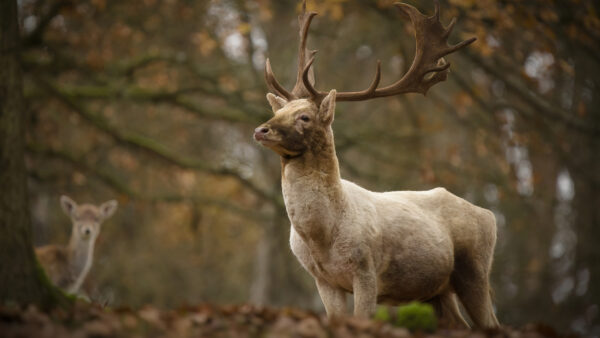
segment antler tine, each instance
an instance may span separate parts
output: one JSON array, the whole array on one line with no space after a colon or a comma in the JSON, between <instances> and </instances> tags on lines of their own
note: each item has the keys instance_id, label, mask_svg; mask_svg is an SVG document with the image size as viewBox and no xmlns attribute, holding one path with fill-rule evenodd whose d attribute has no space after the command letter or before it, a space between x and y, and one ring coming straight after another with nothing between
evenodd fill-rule
<instances>
[{"instance_id":1,"label":"antler tine","mask_svg":"<svg viewBox=\"0 0 600 338\"><path fill-rule=\"evenodd\" d=\"M279 84L274 75L270 63L270 61L267 57L265 67L265 78L267 85L271 91L273 91L289 100L291 100L294 98L292 94L286 90L283 86Z\"/></svg>"},{"instance_id":2,"label":"antler tine","mask_svg":"<svg viewBox=\"0 0 600 338\"><path fill-rule=\"evenodd\" d=\"M476 37L472 37L472 38L465 40L450 47L444 55L446 55L456 51L468 45L477 40L477 38Z\"/></svg>"},{"instance_id":3,"label":"antler tine","mask_svg":"<svg viewBox=\"0 0 600 338\"><path fill-rule=\"evenodd\" d=\"M317 91L311 83L309 77L309 71L315 59L314 53L306 64L302 71L302 79L304 86L309 93L311 97L312 98L316 100L314 101L321 101L327 93Z\"/></svg>"},{"instance_id":4,"label":"antler tine","mask_svg":"<svg viewBox=\"0 0 600 338\"><path fill-rule=\"evenodd\" d=\"M446 30L442 36L443 38L447 38L453 29L457 21L456 17L453 17L451 21L447 27L446 26Z\"/></svg>"},{"instance_id":5,"label":"antler tine","mask_svg":"<svg viewBox=\"0 0 600 338\"><path fill-rule=\"evenodd\" d=\"M357 101L364 100L368 99L372 97L376 91L380 81L381 77L381 64L380 60L377 60L376 69L376 73L374 78L368 88L362 91L350 92L341 92L336 95L336 101Z\"/></svg>"},{"instance_id":6,"label":"antler tine","mask_svg":"<svg viewBox=\"0 0 600 338\"><path fill-rule=\"evenodd\" d=\"M379 59L377 62L375 76L368 88L362 91L350 92L343 92L337 95L336 96L336 101L358 101L367 99L371 97L378 87L381 77L381 63ZM316 102L320 102L329 93L316 90L309 80L309 71L315 59L313 55L303 70L303 77L302 75L303 84L310 94L311 98Z\"/></svg>"}]
</instances>

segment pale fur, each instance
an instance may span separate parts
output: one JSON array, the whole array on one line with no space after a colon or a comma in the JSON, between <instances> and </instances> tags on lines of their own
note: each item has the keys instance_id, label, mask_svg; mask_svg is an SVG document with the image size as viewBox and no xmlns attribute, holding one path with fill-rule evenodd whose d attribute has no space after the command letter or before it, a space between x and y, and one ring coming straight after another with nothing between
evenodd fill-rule
<instances>
[{"instance_id":1,"label":"pale fur","mask_svg":"<svg viewBox=\"0 0 600 338\"><path fill-rule=\"evenodd\" d=\"M345 314L347 293L354 293L354 315L368 317L374 313L377 303L396 304L413 300L427 301L432 303L445 326L468 326L458 309L456 293L475 324L480 327L494 327L499 325L494 313L490 296L489 277L496 238L495 218L492 212L474 205L442 188L424 191L371 192L353 183L340 178L331 125L335 104L335 91L331 91L319 108L311 101L303 99L288 102L271 94L266 95L275 112L275 117L260 127L269 128L275 124L291 123L295 130L302 129L302 135L309 128L324 128L325 141L294 157L287 157L278 142L282 136L270 129L261 143L282 155L282 189L287 212L292 224L290 239L291 249L302 265L315 279L319 293L329 316ZM310 125L296 120L299 113L310 115L316 122Z\"/></svg>"},{"instance_id":2,"label":"pale fur","mask_svg":"<svg viewBox=\"0 0 600 338\"><path fill-rule=\"evenodd\" d=\"M113 215L117 207L117 202L113 200L106 202L99 206L88 204L77 205L74 201L66 196L61 196L61 205L66 214L71 218L72 224L71 237L68 246L50 245L40 247L35 250L39 260L50 280L57 286L69 293L78 293L93 263L93 255L95 242L99 234L101 225L104 221Z\"/></svg>"}]
</instances>

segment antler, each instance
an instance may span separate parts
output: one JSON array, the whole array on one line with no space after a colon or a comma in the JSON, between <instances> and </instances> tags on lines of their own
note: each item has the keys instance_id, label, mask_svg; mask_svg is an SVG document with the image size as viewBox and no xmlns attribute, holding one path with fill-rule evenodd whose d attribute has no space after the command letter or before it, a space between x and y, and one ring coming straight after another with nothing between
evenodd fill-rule
<instances>
[{"instance_id":1,"label":"antler","mask_svg":"<svg viewBox=\"0 0 600 338\"><path fill-rule=\"evenodd\" d=\"M407 73L398 81L388 86L381 88L377 88L380 78L380 62L378 61L374 80L368 88L359 92L337 92L336 101L358 101L407 93L421 93L425 95L433 85L446 79L450 64L445 61L443 57L468 45L475 41L475 37L461 42L452 46L448 46L447 39L456 22L456 18L453 18L448 27L444 28L439 20L439 3L435 1L435 14L430 17L423 15L413 6L403 3L394 3L398 8L410 18L415 28L416 50L413 62ZM304 84L310 93L312 98L320 102L328 92L317 91L310 82L308 76L308 71L314 60L314 56L304 68L303 73ZM434 74L427 77L430 72Z\"/></svg>"},{"instance_id":2,"label":"antler","mask_svg":"<svg viewBox=\"0 0 600 338\"><path fill-rule=\"evenodd\" d=\"M306 12L306 0L304 0L302 7L302 12L298 18L300 29L299 33L300 37L298 55L298 70L296 83L291 93L281 86L275 78L268 57L266 61L265 74L266 83L270 90L275 92L289 100L299 98L312 96L305 86L305 82L309 83L312 87L314 84L314 74L312 68L306 69L304 68L307 63L307 56L312 59L317 51L315 50L309 50L306 48L306 44L309 28L313 18L318 14L314 12ZM305 76L307 80L303 80Z\"/></svg>"},{"instance_id":3,"label":"antler","mask_svg":"<svg viewBox=\"0 0 600 338\"><path fill-rule=\"evenodd\" d=\"M400 79L394 83L385 87L378 88L381 77L380 61L377 62L375 77L368 88L362 91L352 92L337 92L336 101L359 101L407 93L421 93L425 95L432 86L446 79L450 64L445 61L443 57L460 49L474 42L477 38L472 38L451 46L447 44L447 39L456 22L455 17L446 28L439 22L439 3L435 1L435 12L433 16L428 17L419 12L415 7L404 3L394 3L398 8L409 17L414 26L416 43L416 50L413 62L407 73ZM314 61L314 51L307 51L311 59L306 63L306 40L309 24L316 13L302 13L299 18L301 23L298 77L292 93L287 92L275 79L268 60L266 66L266 78L270 89L285 97L289 100L302 97L309 97L319 103L328 93L316 90L314 86L314 78L311 67ZM300 85L300 76L303 80Z\"/></svg>"}]
</instances>

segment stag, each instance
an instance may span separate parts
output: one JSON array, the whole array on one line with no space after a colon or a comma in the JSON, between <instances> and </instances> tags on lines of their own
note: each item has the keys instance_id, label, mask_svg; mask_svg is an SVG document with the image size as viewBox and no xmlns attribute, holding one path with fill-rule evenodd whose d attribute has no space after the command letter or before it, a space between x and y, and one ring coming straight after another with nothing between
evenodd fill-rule
<instances>
[{"instance_id":1,"label":"stag","mask_svg":"<svg viewBox=\"0 0 600 338\"><path fill-rule=\"evenodd\" d=\"M416 42L416 51L411 67L401 79L385 87L379 87L381 73L378 61L373 81L366 90L353 92L320 91L315 88L312 66L316 52L305 48L310 24L316 13L303 11L299 16L300 30L297 80L291 93L276 80L267 58L265 76L270 93L266 94L275 116L254 130L254 139L281 156L282 190L287 212L292 225L290 239L291 249L302 265L313 277L328 316L344 315L346 308L346 293L352 293L354 298L354 316L371 317L378 303L395 304L413 300L427 301L433 305L442 322L449 326L469 327L458 308L457 296L477 328L499 326L492 307L489 279L496 239L496 227L494 213L476 206L442 188L424 191L371 192L351 182L341 179L331 126L337 101L359 101L408 93L425 93L434 85L446 79L450 65L443 57L472 43L475 37L451 46L446 42L456 20L445 27L439 22L439 6L436 2L434 16L425 16L409 4L395 3L396 7L410 19L414 27Z\"/></svg>"}]
</instances>

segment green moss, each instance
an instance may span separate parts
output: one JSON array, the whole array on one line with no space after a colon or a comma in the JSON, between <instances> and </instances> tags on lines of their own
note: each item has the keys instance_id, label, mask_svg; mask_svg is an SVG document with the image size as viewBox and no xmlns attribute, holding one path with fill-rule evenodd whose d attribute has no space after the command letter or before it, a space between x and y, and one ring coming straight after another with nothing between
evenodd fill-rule
<instances>
[{"instance_id":1,"label":"green moss","mask_svg":"<svg viewBox=\"0 0 600 338\"><path fill-rule=\"evenodd\" d=\"M64 292L53 284L48 277L44 269L41 265L37 259L35 261L35 266L37 277L42 286L44 296L41 302L40 306L44 309L48 309L56 307L61 307L66 308L70 307L74 304L77 299L76 295L71 295Z\"/></svg>"},{"instance_id":2,"label":"green moss","mask_svg":"<svg viewBox=\"0 0 600 338\"><path fill-rule=\"evenodd\" d=\"M390 322L391 318L390 313L388 307L384 306L378 306L375 314L373 318L375 320L385 322Z\"/></svg>"},{"instance_id":3,"label":"green moss","mask_svg":"<svg viewBox=\"0 0 600 338\"><path fill-rule=\"evenodd\" d=\"M434 332L437 327L437 319L435 315L433 307L430 305L417 302L412 302L398 308L396 319L396 325L407 328L411 331L415 331Z\"/></svg>"},{"instance_id":4,"label":"green moss","mask_svg":"<svg viewBox=\"0 0 600 338\"><path fill-rule=\"evenodd\" d=\"M53 286L52 282L51 282L46 273L46 272L37 259L36 258L35 265L36 273L41 283L46 286Z\"/></svg>"}]
</instances>

